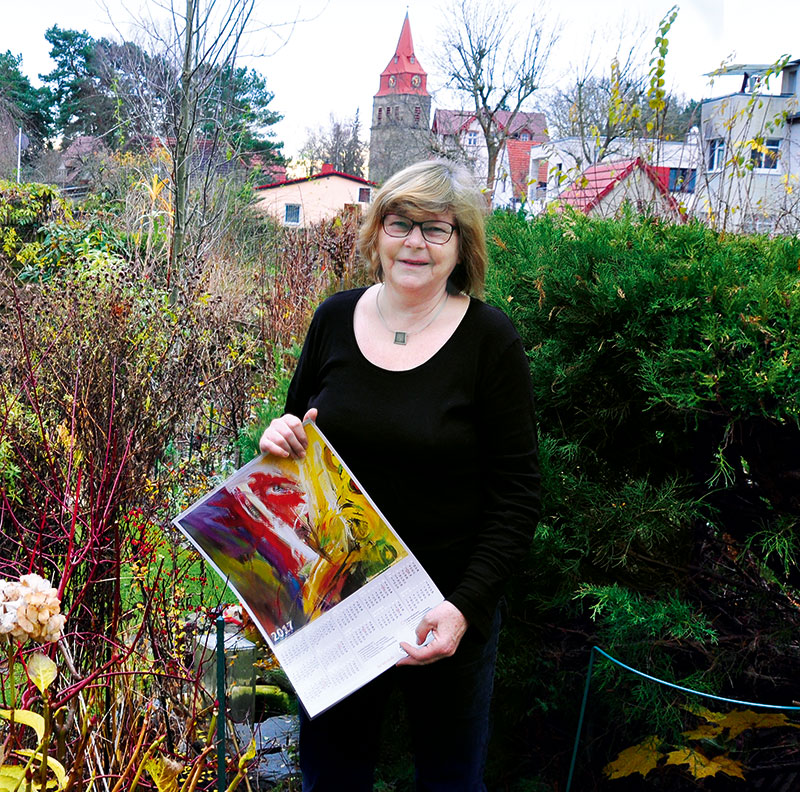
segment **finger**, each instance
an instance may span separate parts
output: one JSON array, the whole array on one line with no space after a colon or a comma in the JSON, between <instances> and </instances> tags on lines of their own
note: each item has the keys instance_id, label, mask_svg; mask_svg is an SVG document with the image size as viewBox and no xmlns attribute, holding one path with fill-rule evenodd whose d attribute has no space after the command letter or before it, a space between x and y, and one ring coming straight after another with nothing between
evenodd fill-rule
<instances>
[{"instance_id":1,"label":"finger","mask_svg":"<svg viewBox=\"0 0 800 792\"><path fill-rule=\"evenodd\" d=\"M307 443L306 433L299 419L295 416L288 414L272 421L262 437L261 443L265 451L284 457L291 456L298 458L304 456Z\"/></svg>"},{"instance_id":2,"label":"finger","mask_svg":"<svg viewBox=\"0 0 800 792\"><path fill-rule=\"evenodd\" d=\"M424 665L432 663L442 658L448 656L444 653L439 648L433 644L429 644L423 647L413 645L406 642L401 642L400 647L406 652L407 657L398 661L397 665Z\"/></svg>"},{"instance_id":3,"label":"finger","mask_svg":"<svg viewBox=\"0 0 800 792\"><path fill-rule=\"evenodd\" d=\"M261 438L259 444L260 450L264 453L284 458L288 458L290 454L290 451L278 445L264 434Z\"/></svg>"},{"instance_id":4,"label":"finger","mask_svg":"<svg viewBox=\"0 0 800 792\"><path fill-rule=\"evenodd\" d=\"M434 625L429 624L425 618L416 627L415 633L418 645L422 645L426 640L429 634L434 627Z\"/></svg>"},{"instance_id":5,"label":"finger","mask_svg":"<svg viewBox=\"0 0 800 792\"><path fill-rule=\"evenodd\" d=\"M318 413L318 408L310 408L306 413L303 419L303 422L308 421L316 421Z\"/></svg>"}]
</instances>

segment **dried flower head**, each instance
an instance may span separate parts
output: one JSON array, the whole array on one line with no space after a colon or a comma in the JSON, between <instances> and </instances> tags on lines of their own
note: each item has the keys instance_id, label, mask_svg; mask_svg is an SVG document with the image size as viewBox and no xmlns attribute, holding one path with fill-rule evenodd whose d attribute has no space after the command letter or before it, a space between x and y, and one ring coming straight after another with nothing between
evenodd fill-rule
<instances>
[{"instance_id":1,"label":"dried flower head","mask_svg":"<svg viewBox=\"0 0 800 792\"><path fill-rule=\"evenodd\" d=\"M60 613L60 601L57 596L57 590L51 586L49 582L37 574L29 574L21 576L20 581L0 580L0 637L8 640L9 636L22 640L32 639L41 643L56 641L60 638L66 617Z\"/></svg>"}]
</instances>

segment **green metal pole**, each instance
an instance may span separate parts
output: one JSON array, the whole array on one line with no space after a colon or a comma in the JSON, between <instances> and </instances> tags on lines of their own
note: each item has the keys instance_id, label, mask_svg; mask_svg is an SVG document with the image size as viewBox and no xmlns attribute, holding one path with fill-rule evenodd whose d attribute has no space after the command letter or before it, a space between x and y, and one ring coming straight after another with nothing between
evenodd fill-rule
<instances>
[{"instance_id":1,"label":"green metal pole","mask_svg":"<svg viewBox=\"0 0 800 792\"><path fill-rule=\"evenodd\" d=\"M565 792L570 792L575 767L576 763L581 734L588 698L592 674L595 646L590 649L590 655L585 686L583 695L576 735Z\"/></svg>"},{"instance_id":2,"label":"green metal pole","mask_svg":"<svg viewBox=\"0 0 800 792\"><path fill-rule=\"evenodd\" d=\"M226 734L226 702L225 673L225 644L224 619L221 613L216 619L217 635L216 650L217 670L217 753L218 771L217 788L218 792L225 792L227 784L226 773L226 754L225 750Z\"/></svg>"}]
</instances>

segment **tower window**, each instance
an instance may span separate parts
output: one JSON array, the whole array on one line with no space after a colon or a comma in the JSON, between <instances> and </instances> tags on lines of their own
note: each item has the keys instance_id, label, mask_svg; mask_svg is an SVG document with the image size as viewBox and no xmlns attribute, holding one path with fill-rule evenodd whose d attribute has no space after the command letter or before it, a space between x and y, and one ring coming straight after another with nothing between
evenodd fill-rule
<instances>
[{"instance_id":1,"label":"tower window","mask_svg":"<svg viewBox=\"0 0 800 792\"><path fill-rule=\"evenodd\" d=\"M415 64L415 57L412 53L409 58L409 62L413 64L414 62Z\"/></svg>"},{"instance_id":2,"label":"tower window","mask_svg":"<svg viewBox=\"0 0 800 792\"><path fill-rule=\"evenodd\" d=\"M419 126L421 118L421 107L417 105L414 109L414 126Z\"/></svg>"},{"instance_id":3,"label":"tower window","mask_svg":"<svg viewBox=\"0 0 800 792\"><path fill-rule=\"evenodd\" d=\"M394 111L394 115L395 123L399 123L400 119L399 106L395 106Z\"/></svg>"},{"instance_id":4,"label":"tower window","mask_svg":"<svg viewBox=\"0 0 800 792\"><path fill-rule=\"evenodd\" d=\"M379 107L377 111L377 118L376 125L380 125L382 121L383 112L383 108Z\"/></svg>"},{"instance_id":5,"label":"tower window","mask_svg":"<svg viewBox=\"0 0 800 792\"><path fill-rule=\"evenodd\" d=\"M391 120L392 110L391 106L387 106L386 111L386 120L388 124Z\"/></svg>"}]
</instances>

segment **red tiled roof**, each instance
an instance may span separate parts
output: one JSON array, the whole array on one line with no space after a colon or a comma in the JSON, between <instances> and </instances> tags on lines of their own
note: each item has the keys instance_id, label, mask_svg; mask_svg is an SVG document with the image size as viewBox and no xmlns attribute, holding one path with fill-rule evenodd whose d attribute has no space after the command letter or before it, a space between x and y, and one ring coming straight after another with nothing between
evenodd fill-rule
<instances>
[{"instance_id":1,"label":"red tiled roof","mask_svg":"<svg viewBox=\"0 0 800 792\"><path fill-rule=\"evenodd\" d=\"M669 175L669 167L653 167L640 158L598 163L586 169L576 182L559 195L559 200L576 208L587 214L621 182L625 180L637 168L645 173L675 211L679 212L679 206L668 191Z\"/></svg>"},{"instance_id":2,"label":"red tiled roof","mask_svg":"<svg viewBox=\"0 0 800 792\"><path fill-rule=\"evenodd\" d=\"M346 173L333 170L332 166L326 163L323 166L322 172L308 177L297 178L293 179L286 179L272 183L256 186L255 190L266 190L287 185L319 180L332 176L336 176L369 186L376 186L376 183L351 174Z\"/></svg>"},{"instance_id":3,"label":"red tiled roof","mask_svg":"<svg viewBox=\"0 0 800 792\"><path fill-rule=\"evenodd\" d=\"M424 96L429 96L426 85L427 75L415 56L408 14L406 14L395 54L392 58L380 77L380 85L376 97L397 94L408 94Z\"/></svg>"}]
</instances>

